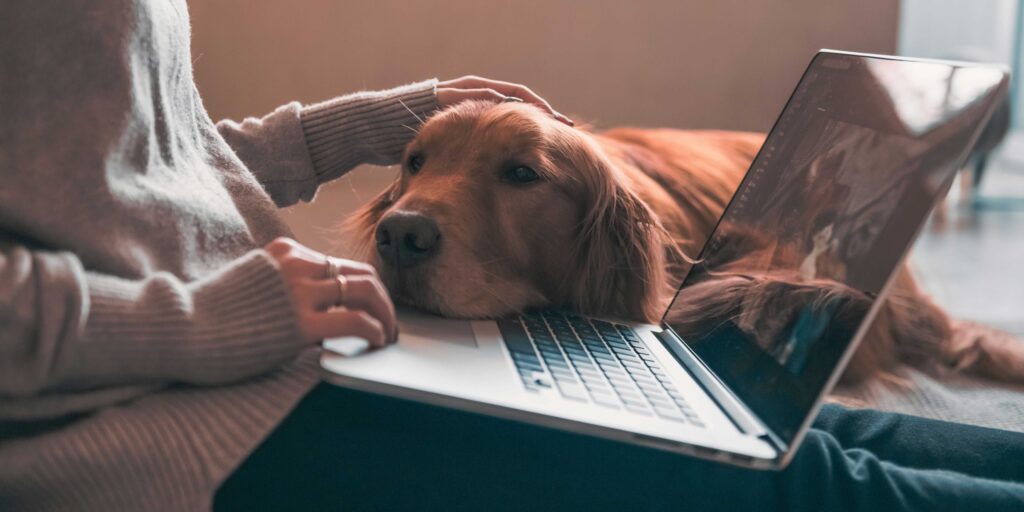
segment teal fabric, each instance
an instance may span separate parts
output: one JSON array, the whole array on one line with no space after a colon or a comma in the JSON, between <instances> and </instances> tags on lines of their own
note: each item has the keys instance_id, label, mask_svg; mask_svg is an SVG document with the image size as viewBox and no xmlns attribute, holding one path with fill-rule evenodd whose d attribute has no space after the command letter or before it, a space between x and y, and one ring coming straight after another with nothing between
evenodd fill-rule
<instances>
[{"instance_id":1,"label":"teal fabric","mask_svg":"<svg viewBox=\"0 0 1024 512\"><path fill-rule=\"evenodd\" d=\"M616 442L348 390L321 383L218 491L215 510L436 510L808 510L930 510L1024 510L1024 445L1024 434L873 411L826 406L789 467L781 472L747 470Z\"/></svg>"}]
</instances>

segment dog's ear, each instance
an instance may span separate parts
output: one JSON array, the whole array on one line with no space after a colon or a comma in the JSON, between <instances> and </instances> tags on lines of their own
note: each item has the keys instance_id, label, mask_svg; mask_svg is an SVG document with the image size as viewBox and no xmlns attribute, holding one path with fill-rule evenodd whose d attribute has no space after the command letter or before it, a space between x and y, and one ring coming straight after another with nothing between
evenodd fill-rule
<instances>
[{"instance_id":1,"label":"dog's ear","mask_svg":"<svg viewBox=\"0 0 1024 512\"><path fill-rule=\"evenodd\" d=\"M347 242L348 246L337 248L337 252L355 260L367 262L371 261L375 242L375 229L380 219L397 198L401 191L401 181L397 179L382 192L343 220L339 228Z\"/></svg>"},{"instance_id":2,"label":"dog's ear","mask_svg":"<svg viewBox=\"0 0 1024 512\"><path fill-rule=\"evenodd\" d=\"M578 230L575 251L576 270L570 278L567 291L571 307L585 314L649 321L657 320L663 308L666 282L665 255L668 234L645 202L631 190L625 178L595 141L583 133L560 148L582 180L583 218Z\"/></svg>"}]
</instances>

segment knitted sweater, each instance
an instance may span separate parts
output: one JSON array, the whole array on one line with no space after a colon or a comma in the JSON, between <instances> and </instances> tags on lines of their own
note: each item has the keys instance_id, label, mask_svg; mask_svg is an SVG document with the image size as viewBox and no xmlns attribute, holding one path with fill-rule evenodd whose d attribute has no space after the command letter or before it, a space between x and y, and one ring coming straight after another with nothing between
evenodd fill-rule
<instances>
[{"instance_id":1,"label":"knitted sweater","mask_svg":"<svg viewBox=\"0 0 1024 512\"><path fill-rule=\"evenodd\" d=\"M214 124L204 109L192 77L189 22L185 0L35 1L6 2L0 20L0 510L192 510L208 508L213 491L316 380L316 357L301 344L289 296L273 260L260 248L275 237L290 234L275 209L314 197L317 187L361 163L388 165L397 161L415 125L437 108L434 80L377 93L360 93L309 106L291 103L260 119Z\"/></svg>"}]
</instances>

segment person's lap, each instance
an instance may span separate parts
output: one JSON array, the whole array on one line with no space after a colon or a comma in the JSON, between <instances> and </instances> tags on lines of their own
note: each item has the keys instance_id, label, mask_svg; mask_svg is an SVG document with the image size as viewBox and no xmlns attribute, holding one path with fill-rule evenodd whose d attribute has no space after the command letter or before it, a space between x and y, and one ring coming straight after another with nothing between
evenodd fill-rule
<instances>
[{"instance_id":1,"label":"person's lap","mask_svg":"<svg viewBox=\"0 0 1024 512\"><path fill-rule=\"evenodd\" d=\"M219 490L216 502L218 510L287 509L407 510L412 509L510 510L517 509L666 510L670 509L815 510L842 508L962 508L969 504L988 510L1023 506L1024 486L990 479L1024 482L1024 435L872 411L852 411L827 405L788 469L782 472L747 470L631 445L323 385L314 389L282 424Z\"/></svg>"}]
</instances>

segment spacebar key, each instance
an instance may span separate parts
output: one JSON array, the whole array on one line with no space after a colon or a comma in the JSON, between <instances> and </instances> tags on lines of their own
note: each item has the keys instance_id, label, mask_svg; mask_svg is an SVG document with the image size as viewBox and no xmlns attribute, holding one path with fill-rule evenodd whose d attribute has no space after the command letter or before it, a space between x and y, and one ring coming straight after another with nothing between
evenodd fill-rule
<instances>
[{"instance_id":1,"label":"spacebar key","mask_svg":"<svg viewBox=\"0 0 1024 512\"><path fill-rule=\"evenodd\" d=\"M502 319L497 321L499 329L510 351L515 352L531 354L535 354L532 343L520 322L510 319Z\"/></svg>"}]
</instances>

